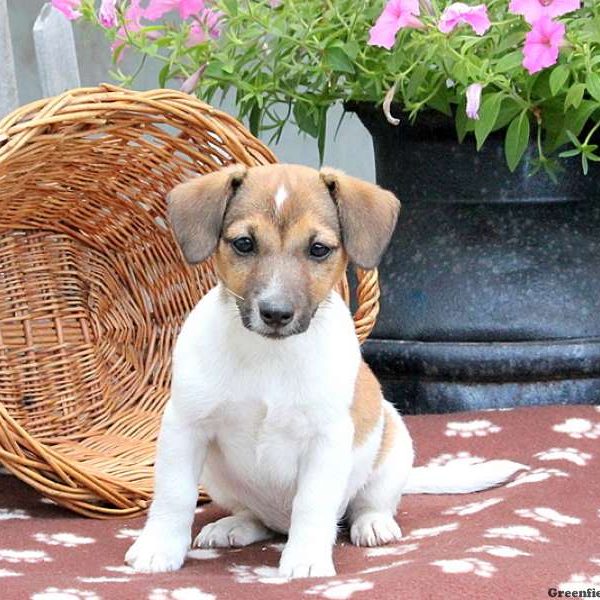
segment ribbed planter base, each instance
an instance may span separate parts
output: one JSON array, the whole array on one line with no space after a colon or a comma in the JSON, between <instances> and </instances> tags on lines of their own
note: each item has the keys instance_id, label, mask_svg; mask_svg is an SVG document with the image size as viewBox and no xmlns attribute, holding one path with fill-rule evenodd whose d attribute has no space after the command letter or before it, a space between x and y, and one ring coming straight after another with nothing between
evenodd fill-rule
<instances>
[{"instance_id":1,"label":"ribbed planter base","mask_svg":"<svg viewBox=\"0 0 600 600\"><path fill-rule=\"evenodd\" d=\"M567 342L545 343L537 342L469 343L404 342L397 340L370 339L364 345L364 356L382 382L386 396L405 414L435 413L544 404L597 404L600 397L600 338L593 340L572 340Z\"/></svg>"}]
</instances>

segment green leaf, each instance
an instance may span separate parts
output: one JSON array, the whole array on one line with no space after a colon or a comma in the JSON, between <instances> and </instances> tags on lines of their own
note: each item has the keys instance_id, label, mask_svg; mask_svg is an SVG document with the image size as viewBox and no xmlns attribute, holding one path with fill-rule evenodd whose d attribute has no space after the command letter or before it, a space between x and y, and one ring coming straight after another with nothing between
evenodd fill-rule
<instances>
[{"instance_id":1,"label":"green leaf","mask_svg":"<svg viewBox=\"0 0 600 600\"><path fill-rule=\"evenodd\" d=\"M159 54L159 46L155 43L151 43L146 45L144 49L144 53L151 57L157 57Z\"/></svg>"},{"instance_id":2,"label":"green leaf","mask_svg":"<svg viewBox=\"0 0 600 600\"><path fill-rule=\"evenodd\" d=\"M505 155L508 167L512 173L519 163L528 145L529 141L530 131L529 116L527 111L524 111L512 120L507 130L505 141Z\"/></svg>"},{"instance_id":3,"label":"green leaf","mask_svg":"<svg viewBox=\"0 0 600 600\"><path fill-rule=\"evenodd\" d=\"M542 98L551 97L552 95L549 81L552 73L549 69L545 69L535 75L535 83L532 85L528 94L520 94L523 96L530 98Z\"/></svg>"},{"instance_id":4,"label":"green leaf","mask_svg":"<svg viewBox=\"0 0 600 600\"><path fill-rule=\"evenodd\" d=\"M351 60L355 60L358 55L360 51L360 47L357 41L352 40L345 43L343 47L346 54Z\"/></svg>"},{"instance_id":5,"label":"green leaf","mask_svg":"<svg viewBox=\"0 0 600 600\"><path fill-rule=\"evenodd\" d=\"M336 46L331 46L325 49L324 56L324 64L332 70L336 72L348 73L352 74L355 72L354 65L343 46L335 45Z\"/></svg>"},{"instance_id":6,"label":"green leaf","mask_svg":"<svg viewBox=\"0 0 600 600\"><path fill-rule=\"evenodd\" d=\"M567 158L576 156L580 154L582 152L578 148L574 149L573 149L559 153L559 157L562 158Z\"/></svg>"},{"instance_id":7,"label":"green leaf","mask_svg":"<svg viewBox=\"0 0 600 600\"><path fill-rule=\"evenodd\" d=\"M467 69L464 62L460 62L455 65L451 73L451 78L456 81L465 86L468 86L469 78L467 73Z\"/></svg>"},{"instance_id":8,"label":"green leaf","mask_svg":"<svg viewBox=\"0 0 600 600\"><path fill-rule=\"evenodd\" d=\"M501 108L492 131L496 131L505 128L523 109L521 105L516 102L512 97L505 97L501 105Z\"/></svg>"},{"instance_id":9,"label":"green leaf","mask_svg":"<svg viewBox=\"0 0 600 600\"><path fill-rule=\"evenodd\" d=\"M293 113L296 123L301 131L305 132L313 138L317 138L319 131L318 115L314 106L302 101L296 101L293 108Z\"/></svg>"},{"instance_id":10,"label":"green leaf","mask_svg":"<svg viewBox=\"0 0 600 600\"><path fill-rule=\"evenodd\" d=\"M456 110L455 123L458 139L460 143L462 143L468 131L472 131L473 125L473 121L467 117L465 110L465 104L461 103Z\"/></svg>"},{"instance_id":11,"label":"green leaf","mask_svg":"<svg viewBox=\"0 0 600 600\"><path fill-rule=\"evenodd\" d=\"M170 66L169 64L165 64L161 69L158 75L159 87L164 88L168 79L169 79Z\"/></svg>"},{"instance_id":12,"label":"green leaf","mask_svg":"<svg viewBox=\"0 0 600 600\"><path fill-rule=\"evenodd\" d=\"M225 74L232 75L235 71L235 66L233 62L229 63L227 63L222 65L222 69Z\"/></svg>"},{"instance_id":13,"label":"green leaf","mask_svg":"<svg viewBox=\"0 0 600 600\"><path fill-rule=\"evenodd\" d=\"M318 129L318 140L317 138L319 157L319 165L322 166L324 157L325 143L326 136L327 114L327 106L323 106L319 108Z\"/></svg>"},{"instance_id":14,"label":"green leaf","mask_svg":"<svg viewBox=\"0 0 600 600\"><path fill-rule=\"evenodd\" d=\"M440 81L436 92L434 96L430 98L427 104L432 108L448 116L452 117L452 110L449 102L448 93L446 86L444 81Z\"/></svg>"},{"instance_id":15,"label":"green leaf","mask_svg":"<svg viewBox=\"0 0 600 600\"><path fill-rule=\"evenodd\" d=\"M237 16L238 12L238 5L237 0L223 0L223 4L227 10L228 14L233 17Z\"/></svg>"},{"instance_id":16,"label":"green leaf","mask_svg":"<svg viewBox=\"0 0 600 600\"><path fill-rule=\"evenodd\" d=\"M599 108L597 102L590 100L583 100L577 109L570 109L565 113L552 111L546 118L548 122L552 124L553 129L548 128L552 133L547 142L548 151L553 151L569 141L567 129L575 136L579 135L588 121Z\"/></svg>"},{"instance_id":17,"label":"green leaf","mask_svg":"<svg viewBox=\"0 0 600 600\"><path fill-rule=\"evenodd\" d=\"M223 64L217 59L213 59L208 65L204 73L204 77L209 79L211 78L218 79L222 79L225 74L223 68Z\"/></svg>"},{"instance_id":18,"label":"green leaf","mask_svg":"<svg viewBox=\"0 0 600 600\"><path fill-rule=\"evenodd\" d=\"M571 106L575 108L578 108L582 101L584 93L586 88L585 84L581 83L575 83L568 91L565 100L565 110Z\"/></svg>"},{"instance_id":19,"label":"green leaf","mask_svg":"<svg viewBox=\"0 0 600 600\"><path fill-rule=\"evenodd\" d=\"M581 145L578 139L575 134L573 134L570 130L566 130L566 134L571 142L572 143L577 147L579 147Z\"/></svg>"},{"instance_id":20,"label":"green leaf","mask_svg":"<svg viewBox=\"0 0 600 600\"><path fill-rule=\"evenodd\" d=\"M586 41L596 43L600 43L600 15L592 19L589 19L582 29L582 41Z\"/></svg>"},{"instance_id":21,"label":"green leaf","mask_svg":"<svg viewBox=\"0 0 600 600\"><path fill-rule=\"evenodd\" d=\"M477 150L479 150L492 130L495 124L499 114L502 101L504 97L504 92L496 92L498 93L486 94L483 98L479 112L479 120L476 121L474 130L477 142Z\"/></svg>"},{"instance_id":22,"label":"green leaf","mask_svg":"<svg viewBox=\"0 0 600 600\"><path fill-rule=\"evenodd\" d=\"M508 33L508 35L502 36L497 48L498 53L506 51L516 47L520 47L523 42L524 35L521 30L518 30L513 33Z\"/></svg>"},{"instance_id":23,"label":"green leaf","mask_svg":"<svg viewBox=\"0 0 600 600\"><path fill-rule=\"evenodd\" d=\"M251 132L254 136L258 136L259 132L261 117L261 110L258 103L254 103L250 112L249 119L249 127Z\"/></svg>"},{"instance_id":24,"label":"green leaf","mask_svg":"<svg viewBox=\"0 0 600 600\"><path fill-rule=\"evenodd\" d=\"M415 68L409 78L409 82L404 93L405 100L411 100L416 93L423 82L429 70L426 64L421 64Z\"/></svg>"},{"instance_id":25,"label":"green leaf","mask_svg":"<svg viewBox=\"0 0 600 600\"><path fill-rule=\"evenodd\" d=\"M555 96L562 88L567 80L569 76L570 72L568 67L564 65L560 65L554 68L550 76L550 88L552 96Z\"/></svg>"},{"instance_id":26,"label":"green leaf","mask_svg":"<svg viewBox=\"0 0 600 600\"><path fill-rule=\"evenodd\" d=\"M496 64L494 70L498 73L502 73L506 72L511 71L516 68L520 65L523 59L523 54L521 50L516 50L502 57Z\"/></svg>"},{"instance_id":27,"label":"green leaf","mask_svg":"<svg viewBox=\"0 0 600 600\"><path fill-rule=\"evenodd\" d=\"M569 128L569 131L575 135L579 135L588 121L599 107L594 101L583 101L572 117L568 114L565 121Z\"/></svg>"},{"instance_id":28,"label":"green leaf","mask_svg":"<svg viewBox=\"0 0 600 600\"><path fill-rule=\"evenodd\" d=\"M600 102L600 75L594 72L588 74L586 82L586 87L589 93L596 101Z\"/></svg>"}]
</instances>

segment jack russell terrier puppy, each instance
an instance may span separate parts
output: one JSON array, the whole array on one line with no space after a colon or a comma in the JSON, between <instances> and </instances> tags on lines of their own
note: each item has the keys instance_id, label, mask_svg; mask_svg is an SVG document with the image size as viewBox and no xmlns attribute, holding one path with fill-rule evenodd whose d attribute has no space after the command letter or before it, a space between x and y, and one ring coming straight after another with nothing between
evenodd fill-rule
<instances>
[{"instance_id":1,"label":"jack russell terrier puppy","mask_svg":"<svg viewBox=\"0 0 600 600\"><path fill-rule=\"evenodd\" d=\"M180 569L189 548L199 482L230 515L204 527L193 543L202 548L243 546L271 538L277 532L289 535L278 566L281 576L292 578L335 575L332 553L339 519L346 515L354 545L373 546L398 541L402 534L394 516L402 493L464 493L492 487L505 481L524 466L504 459L460 467L413 468L412 440L398 412L383 398L380 385L361 356L351 313L334 289L351 261L366 270L376 267L394 231L400 204L392 193L332 169L315 170L307 167L280 164L247 168L238 164L179 185L170 193L168 213L172 228L187 260L195 264L213 255L219 284L202 299L186 319L174 348L171 396L165 410L160 431L155 470L155 493L145 528L125 559L137 571L156 572Z\"/></svg>"}]
</instances>

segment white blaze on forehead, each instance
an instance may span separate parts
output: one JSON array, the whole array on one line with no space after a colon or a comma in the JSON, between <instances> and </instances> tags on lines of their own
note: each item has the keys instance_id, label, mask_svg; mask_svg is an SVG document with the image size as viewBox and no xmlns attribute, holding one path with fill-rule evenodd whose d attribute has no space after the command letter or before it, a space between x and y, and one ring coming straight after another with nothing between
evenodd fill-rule
<instances>
[{"instance_id":1,"label":"white blaze on forehead","mask_svg":"<svg viewBox=\"0 0 600 600\"><path fill-rule=\"evenodd\" d=\"M284 185L281 183L276 192L275 197L275 204L277 209L280 210L288 197L288 193Z\"/></svg>"}]
</instances>

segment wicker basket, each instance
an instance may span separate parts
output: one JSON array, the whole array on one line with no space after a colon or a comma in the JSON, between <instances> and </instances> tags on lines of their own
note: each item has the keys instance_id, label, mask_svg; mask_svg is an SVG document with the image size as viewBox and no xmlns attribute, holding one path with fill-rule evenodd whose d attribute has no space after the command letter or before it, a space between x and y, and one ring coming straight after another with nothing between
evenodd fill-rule
<instances>
[{"instance_id":1,"label":"wicker basket","mask_svg":"<svg viewBox=\"0 0 600 600\"><path fill-rule=\"evenodd\" d=\"M160 414L169 390L171 347L185 315L216 282L210 261L193 268L185 263L165 221L165 194L176 184L196 173L208 173L234 161L250 165L274 162L274 155L231 117L183 93L170 90L135 92L106 85L76 90L23 107L0 121L0 461L8 470L56 502L86 516L103 517L131 516L146 509L152 490L152 464ZM358 272L356 327L361 341L371 332L378 310L377 272ZM348 300L347 281L339 285Z\"/></svg>"}]
</instances>

